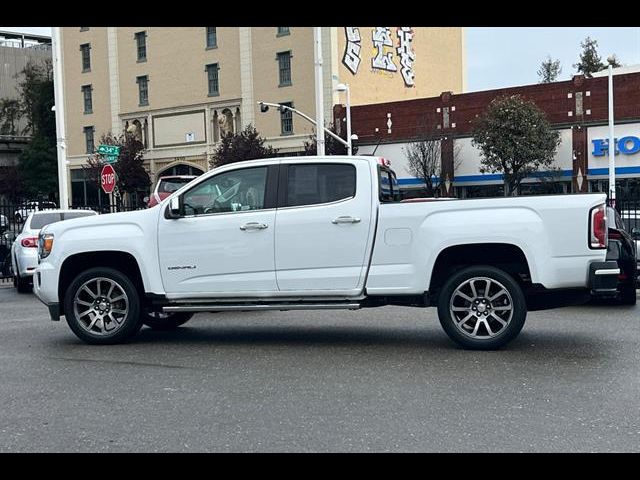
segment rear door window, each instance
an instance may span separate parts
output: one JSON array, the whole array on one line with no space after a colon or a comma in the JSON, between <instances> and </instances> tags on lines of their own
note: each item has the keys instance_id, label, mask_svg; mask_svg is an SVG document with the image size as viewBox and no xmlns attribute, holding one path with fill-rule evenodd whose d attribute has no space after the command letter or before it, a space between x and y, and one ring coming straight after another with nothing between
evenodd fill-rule
<instances>
[{"instance_id":1,"label":"rear door window","mask_svg":"<svg viewBox=\"0 0 640 480\"><path fill-rule=\"evenodd\" d=\"M31 220L30 227L32 229L41 229L46 225L61 221L61 215L58 211L54 213L48 213L34 214Z\"/></svg>"},{"instance_id":2,"label":"rear door window","mask_svg":"<svg viewBox=\"0 0 640 480\"><path fill-rule=\"evenodd\" d=\"M354 165L348 164L301 164L297 165L288 165L286 172L286 197L280 202L282 207L300 206L329 203L347 199L354 197L356 193L356 170Z\"/></svg>"}]
</instances>

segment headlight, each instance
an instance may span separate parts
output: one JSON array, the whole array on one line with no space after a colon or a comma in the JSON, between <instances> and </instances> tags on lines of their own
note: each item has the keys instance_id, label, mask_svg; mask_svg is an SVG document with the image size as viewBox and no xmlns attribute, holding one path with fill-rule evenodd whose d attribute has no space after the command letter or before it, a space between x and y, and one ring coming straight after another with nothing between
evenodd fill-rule
<instances>
[{"instance_id":1,"label":"headlight","mask_svg":"<svg viewBox=\"0 0 640 480\"><path fill-rule=\"evenodd\" d=\"M50 253L53 247L54 239L54 235L51 233L46 233L44 234L40 233L38 241L38 255L39 259L43 259L47 257Z\"/></svg>"}]
</instances>

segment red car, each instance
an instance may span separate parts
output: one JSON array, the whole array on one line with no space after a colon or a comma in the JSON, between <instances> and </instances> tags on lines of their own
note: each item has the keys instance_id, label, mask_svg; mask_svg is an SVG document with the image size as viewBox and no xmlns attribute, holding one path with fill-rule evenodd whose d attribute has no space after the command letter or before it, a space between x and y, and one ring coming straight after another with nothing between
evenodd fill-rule
<instances>
[{"instance_id":1,"label":"red car","mask_svg":"<svg viewBox=\"0 0 640 480\"><path fill-rule=\"evenodd\" d=\"M174 192L197 177L192 175L183 175L181 176L168 176L160 177L153 192L148 201L148 207L150 208L155 206Z\"/></svg>"}]
</instances>

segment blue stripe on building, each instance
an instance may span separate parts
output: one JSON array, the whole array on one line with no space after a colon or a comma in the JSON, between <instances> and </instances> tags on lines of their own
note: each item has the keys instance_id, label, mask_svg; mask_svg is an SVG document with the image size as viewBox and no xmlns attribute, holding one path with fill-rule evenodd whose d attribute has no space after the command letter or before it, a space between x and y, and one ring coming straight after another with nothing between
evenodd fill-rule
<instances>
[{"instance_id":1,"label":"blue stripe on building","mask_svg":"<svg viewBox=\"0 0 640 480\"><path fill-rule=\"evenodd\" d=\"M503 174L479 174L477 175L462 175L454 177L454 183L463 182L503 181ZM397 182L401 185L421 185L425 182L417 178L400 178ZM616 169L616 173L640 173L640 167L620 167ZM608 169L603 169L590 169L588 174L595 175L608 174ZM549 172L536 172L527 178L537 178L549 175ZM571 177L573 173L572 170L561 170L561 177ZM439 183L439 178L435 176L435 181ZM626 171L631 169L636 169L633 171ZM598 173L602 170L605 172L603 173Z\"/></svg>"}]
</instances>

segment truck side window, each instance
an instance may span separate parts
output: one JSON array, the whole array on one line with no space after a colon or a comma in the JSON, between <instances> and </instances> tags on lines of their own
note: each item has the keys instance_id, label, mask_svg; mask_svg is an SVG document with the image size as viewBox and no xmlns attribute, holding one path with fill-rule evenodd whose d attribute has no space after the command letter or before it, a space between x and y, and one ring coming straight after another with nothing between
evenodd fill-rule
<instances>
[{"instance_id":1,"label":"truck side window","mask_svg":"<svg viewBox=\"0 0 640 480\"><path fill-rule=\"evenodd\" d=\"M215 176L201 183L184 194L183 201L185 209L185 215L195 215L244 211L264 209L267 173L268 167L264 167L248 168L226 172Z\"/></svg>"},{"instance_id":2,"label":"truck side window","mask_svg":"<svg viewBox=\"0 0 640 480\"><path fill-rule=\"evenodd\" d=\"M354 197L356 193L356 168L350 164L301 164L288 166L287 194L285 206L298 206L329 203Z\"/></svg>"}]
</instances>

